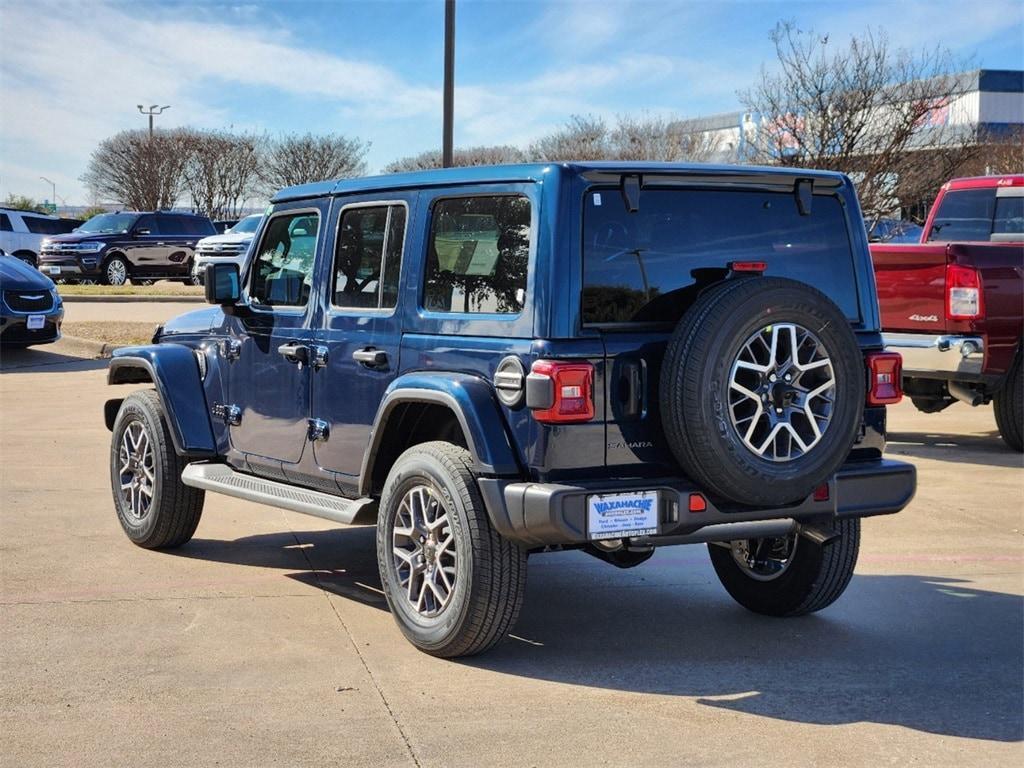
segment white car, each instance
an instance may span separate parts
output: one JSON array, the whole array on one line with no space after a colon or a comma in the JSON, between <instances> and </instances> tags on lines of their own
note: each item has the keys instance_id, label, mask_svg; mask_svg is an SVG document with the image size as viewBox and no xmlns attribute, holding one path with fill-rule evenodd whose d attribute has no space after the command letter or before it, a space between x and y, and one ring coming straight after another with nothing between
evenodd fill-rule
<instances>
[{"instance_id":1,"label":"white car","mask_svg":"<svg viewBox=\"0 0 1024 768\"><path fill-rule=\"evenodd\" d=\"M222 234L205 237L197 242L193 259L193 277L196 282L201 282L207 265L213 263L237 263L240 272L244 271L249 249L263 217L262 214L253 214L243 218L235 225Z\"/></svg>"},{"instance_id":2,"label":"white car","mask_svg":"<svg viewBox=\"0 0 1024 768\"><path fill-rule=\"evenodd\" d=\"M0 208L0 249L34 267L37 265L43 241L47 236L69 233L83 222L72 219L64 219L54 216L28 211L5 208Z\"/></svg>"}]
</instances>

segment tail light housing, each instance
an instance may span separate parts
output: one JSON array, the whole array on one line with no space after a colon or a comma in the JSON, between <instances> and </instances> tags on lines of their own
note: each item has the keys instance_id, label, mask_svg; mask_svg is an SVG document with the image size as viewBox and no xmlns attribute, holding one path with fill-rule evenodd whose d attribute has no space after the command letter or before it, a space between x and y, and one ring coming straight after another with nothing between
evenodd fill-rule
<instances>
[{"instance_id":1,"label":"tail light housing","mask_svg":"<svg viewBox=\"0 0 1024 768\"><path fill-rule=\"evenodd\" d=\"M956 264L948 264L946 268L946 315L948 320L976 320L984 317L983 297L980 274L976 269Z\"/></svg>"},{"instance_id":2,"label":"tail light housing","mask_svg":"<svg viewBox=\"0 0 1024 768\"><path fill-rule=\"evenodd\" d=\"M534 362L527 378L527 404L536 420L543 423L578 423L590 421L595 414L593 393L594 367L589 363L538 360Z\"/></svg>"},{"instance_id":3,"label":"tail light housing","mask_svg":"<svg viewBox=\"0 0 1024 768\"><path fill-rule=\"evenodd\" d=\"M903 395L901 378L902 372L902 358L899 353L891 352L878 352L867 355L868 379L868 386L867 403L874 406L895 404L901 401Z\"/></svg>"}]
</instances>

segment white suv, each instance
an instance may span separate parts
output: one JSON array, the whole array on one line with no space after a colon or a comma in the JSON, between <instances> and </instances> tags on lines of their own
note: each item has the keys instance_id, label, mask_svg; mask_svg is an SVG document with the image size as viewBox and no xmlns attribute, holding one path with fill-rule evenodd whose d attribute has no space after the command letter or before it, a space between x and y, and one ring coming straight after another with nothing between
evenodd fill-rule
<instances>
[{"instance_id":1,"label":"white suv","mask_svg":"<svg viewBox=\"0 0 1024 768\"><path fill-rule=\"evenodd\" d=\"M43 240L50 235L69 233L83 222L72 219L64 219L54 216L27 211L4 208L0 208L0 248L6 253L22 260L34 267L37 263Z\"/></svg>"},{"instance_id":2,"label":"white suv","mask_svg":"<svg viewBox=\"0 0 1024 768\"><path fill-rule=\"evenodd\" d=\"M205 273L206 266L211 263L234 263L238 265L240 273L244 270L249 248L263 218L262 214L253 214L243 218L236 224L222 234L205 237L197 242L193 259L193 277L196 282L201 282Z\"/></svg>"}]
</instances>

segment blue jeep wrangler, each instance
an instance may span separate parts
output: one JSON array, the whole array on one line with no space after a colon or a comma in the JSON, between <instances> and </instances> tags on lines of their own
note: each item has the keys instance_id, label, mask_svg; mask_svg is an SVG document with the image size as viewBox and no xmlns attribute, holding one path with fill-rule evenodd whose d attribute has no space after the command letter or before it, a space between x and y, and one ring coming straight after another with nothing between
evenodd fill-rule
<instances>
[{"instance_id":1,"label":"blue jeep wrangler","mask_svg":"<svg viewBox=\"0 0 1024 768\"><path fill-rule=\"evenodd\" d=\"M396 622L413 645L448 658L486 651L510 632L521 606L528 554L577 548L620 568L637 566L664 545L707 543L715 571L731 596L753 611L775 616L801 615L829 606L849 584L858 553L860 518L902 510L915 493L914 467L884 458L886 405L900 400L900 358L882 351L875 287L862 218L851 181L842 175L804 170L647 164L583 163L454 169L305 185L280 191L261 225L247 268L211 264L205 278L209 308L180 316L159 329L151 345L117 350L108 369L110 384L153 384L106 404L113 500L127 537L142 547L169 549L189 541L209 490L349 524L376 521L381 583Z\"/></svg>"}]
</instances>

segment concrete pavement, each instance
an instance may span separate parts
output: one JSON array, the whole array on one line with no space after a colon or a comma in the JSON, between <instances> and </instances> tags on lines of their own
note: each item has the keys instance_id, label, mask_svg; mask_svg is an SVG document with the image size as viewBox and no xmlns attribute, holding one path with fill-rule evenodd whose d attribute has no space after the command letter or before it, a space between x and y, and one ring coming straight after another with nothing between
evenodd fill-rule
<instances>
[{"instance_id":1,"label":"concrete pavement","mask_svg":"<svg viewBox=\"0 0 1024 768\"><path fill-rule=\"evenodd\" d=\"M337 528L319 520L210 494L195 539L175 552L141 551L123 537L112 509L107 471L109 436L102 423L105 362L61 358L59 346L3 355L0 388L0 765L185 765L258 766L701 765L1012 765L1024 760L1022 710L1024 639L1024 478L1020 456L1005 449L994 433L991 410L960 406L928 417L903 404L890 413L891 453L917 463L921 488L912 506L899 515L865 521L858 573L840 602L814 617L776 621L744 612L720 588L702 547L665 548L640 568L621 572L579 552L531 556L526 605L512 637L489 655L461 662L440 661L416 652L401 636L380 596L371 528Z\"/></svg>"}]
</instances>

